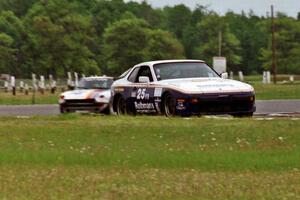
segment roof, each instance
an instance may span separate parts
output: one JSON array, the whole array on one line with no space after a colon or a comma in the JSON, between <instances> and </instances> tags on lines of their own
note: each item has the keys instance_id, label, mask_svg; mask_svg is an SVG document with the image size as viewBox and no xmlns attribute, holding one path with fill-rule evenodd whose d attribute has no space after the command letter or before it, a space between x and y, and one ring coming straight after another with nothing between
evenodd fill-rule
<instances>
[{"instance_id":1,"label":"roof","mask_svg":"<svg viewBox=\"0 0 300 200\"><path fill-rule=\"evenodd\" d=\"M150 61L142 63L141 63L135 66L146 65L154 65L158 64L171 63L186 62L200 62L205 63L205 61L201 60L200 60L185 59L181 60L164 60Z\"/></svg>"}]
</instances>

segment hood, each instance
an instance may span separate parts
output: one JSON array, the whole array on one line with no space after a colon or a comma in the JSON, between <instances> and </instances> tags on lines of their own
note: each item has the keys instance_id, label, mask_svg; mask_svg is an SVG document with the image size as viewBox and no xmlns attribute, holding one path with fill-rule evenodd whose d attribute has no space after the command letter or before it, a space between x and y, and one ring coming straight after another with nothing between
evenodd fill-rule
<instances>
[{"instance_id":1,"label":"hood","mask_svg":"<svg viewBox=\"0 0 300 200\"><path fill-rule=\"evenodd\" d=\"M92 89L81 89L83 90L78 90L68 91L61 94L62 95L64 96L66 100L76 100L91 99L95 99L97 96L102 95L106 95L104 96L110 95L110 90Z\"/></svg>"},{"instance_id":2,"label":"hood","mask_svg":"<svg viewBox=\"0 0 300 200\"><path fill-rule=\"evenodd\" d=\"M176 79L160 81L162 83L160 84L171 86L188 93L223 93L248 92L254 92L254 90L252 86L248 84L238 81L226 79L218 78L195 78L191 79Z\"/></svg>"}]
</instances>

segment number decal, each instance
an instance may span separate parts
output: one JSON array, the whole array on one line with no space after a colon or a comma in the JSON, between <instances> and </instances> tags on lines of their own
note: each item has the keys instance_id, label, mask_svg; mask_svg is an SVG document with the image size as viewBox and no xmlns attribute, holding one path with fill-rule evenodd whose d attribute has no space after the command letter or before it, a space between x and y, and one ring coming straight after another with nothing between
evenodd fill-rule
<instances>
[{"instance_id":1,"label":"number decal","mask_svg":"<svg viewBox=\"0 0 300 200\"><path fill-rule=\"evenodd\" d=\"M137 99L141 99L141 100L145 99L146 93L146 89L138 89L137 94Z\"/></svg>"}]
</instances>

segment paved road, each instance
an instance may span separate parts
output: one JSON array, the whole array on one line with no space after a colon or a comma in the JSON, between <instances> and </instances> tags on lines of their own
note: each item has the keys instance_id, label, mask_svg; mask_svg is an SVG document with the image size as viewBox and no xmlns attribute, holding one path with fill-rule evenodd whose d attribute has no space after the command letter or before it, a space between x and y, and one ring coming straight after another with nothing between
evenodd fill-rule
<instances>
[{"instance_id":1,"label":"paved road","mask_svg":"<svg viewBox=\"0 0 300 200\"><path fill-rule=\"evenodd\" d=\"M59 113L59 106L57 105L20 105L16 106L0 106L0 116L41 116L58 115Z\"/></svg>"},{"instance_id":2,"label":"paved road","mask_svg":"<svg viewBox=\"0 0 300 200\"><path fill-rule=\"evenodd\" d=\"M282 113L300 113L300 100L270 100L266 101L258 100L256 101L257 109L256 114L263 114Z\"/></svg>"},{"instance_id":3,"label":"paved road","mask_svg":"<svg viewBox=\"0 0 300 200\"><path fill-rule=\"evenodd\" d=\"M23 105L19 106L0 106L0 116L34 116L36 115L41 116L58 115L59 113L59 109L58 105ZM300 100L270 100L268 101L256 101L257 108L257 112L254 114L265 114L286 113L296 113L294 112L300 113Z\"/></svg>"}]
</instances>

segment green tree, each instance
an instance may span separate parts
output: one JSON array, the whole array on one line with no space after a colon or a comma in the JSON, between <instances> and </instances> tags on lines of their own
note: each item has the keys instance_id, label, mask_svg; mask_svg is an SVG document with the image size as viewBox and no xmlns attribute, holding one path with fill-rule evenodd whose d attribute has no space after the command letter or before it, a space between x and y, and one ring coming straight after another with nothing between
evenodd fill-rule
<instances>
[{"instance_id":1,"label":"green tree","mask_svg":"<svg viewBox=\"0 0 300 200\"><path fill-rule=\"evenodd\" d=\"M222 51L222 56L226 56L228 65L228 70L234 70L234 71L238 70L241 62L243 58L239 55L240 49L240 42L234 34L230 30L228 24L225 19L215 14L211 14L204 18L197 26L198 34L201 39L200 43L198 44L198 48L196 49L196 53L195 57L202 58L211 64L212 57L218 56L219 48L219 33L222 33L222 45L221 43Z\"/></svg>"},{"instance_id":2,"label":"green tree","mask_svg":"<svg viewBox=\"0 0 300 200\"><path fill-rule=\"evenodd\" d=\"M277 69L278 73L282 73L286 74L291 73L295 73L300 74L300 61L299 57L300 53L300 22L293 18L288 17L283 14L279 14L275 22L276 30L276 47ZM267 48L262 48L261 53L261 59L263 62L264 69L271 70L272 62L272 45L271 24L271 20L269 19L262 23L263 28L269 35L269 42Z\"/></svg>"},{"instance_id":3,"label":"green tree","mask_svg":"<svg viewBox=\"0 0 300 200\"><path fill-rule=\"evenodd\" d=\"M94 74L99 73L100 70L97 64L95 56L91 49L94 42L95 33L92 22L92 18L88 13L81 12L82 7L78 5L78 2L69 3L67 0L50 0L35 4L26 17L25 22L30 34L25 48L27 53L27 66L30 71L42 74L53 74L59 76L65 75L67 71L73 71L82 72L88 74Z\"/></svg>"},{"instance_id":4,"label":"green tree","mask_svg":"<svg viewBox=\"0 0 300 200\"><path fill-rule=\"evenodd\" d=\"M191 19L192 14L190 9L184 5L182 4L172 7L168 7L164 8L167 18L167 26L168 30L169 30L176 35L176 37L180 39L181 40L183 36L183 32L186 27L186 26L190 25Z\"/></svg>"},{"instance_id":5,"label":"green tree","mask_svg":"<svg viewBox=\"0 0 300 200\"><path fill-rule=\"evenodd\" d=\"M164 31L159 29L157 30L151 30L148 37L147 41L147 45L145 50L146 56L146 60L156 60L175 59L179 59L184 58L184 49L181 43L175 38L173 36L170 32Z\"/></svg>"},{"instance_id":6,"label":"green tree","mask_svg":"<svg viewBox=\"0 0 300 200\"><path fill-rule=\"evenodd\" d=\"M115 75L119 74L124 71L138 63L148 60L178 58L182 58L184 52L181 44L168 32L160 30L153 30L149 28L149 24L145 20L136 18L133 14L129 13L125 13L120 21L115 22L105 30L104 37L104 51L106 54L106 59L109 71Z\"/></svg>"},{"instance_id":7,"label":"green tree","mask_svg":"<svg viewBox=\"0 0 300 200\"><path fill-rule=\"evenodd\" d=\"M24 61L22 50L22 47L24 43L24 39L26 36L25 30L22 22L13 12L9 11L4 11L0 13L0 33L2 33L2 51L4 51L3 48L9 48L6 52L2 52L2 55L8 54L7 58L3 57L7 60L1 62L3 63L7 63L7 67L5 71L7 73L8 73L12 74L16 76L22 75L22 65Z\"/></svg>"},{"instance_id":8,"label":"green tree","mask_svg":"<svg viewBox=\"0 0 300 200\"><path fill-rule=\"evenodd\" d=\"M8 35L4 33L0 33L0 71L1 73L5 73L12 74L12 70L15 63L15 51L16 51L13 47L13 38L12 38Z\"/></svg>"},{"instance_id":9,"label":"green tree","mask_svg":"<svg viewBox=\"0 0 300 200\"><path fill-rule=\"evenodd\" d=\"M15 13L17 15L15 16L21 17L25 15L26 15L27 11L31 8L33 4L37 2L39 0L0 0L0 11L11 11Z\"/></svg>"},{"instance_id":10,"label":"green tree","mask_svg":"<svg viewBox=\"0 0 300 200\"><path fill-rule=\"evenodd\" d=\"M248 17L245 13L239 14L235 14L231 12L226 14L225 18L229 26L231 32L237 37L241 44L240 53L243 59L240 65L240 69L246 74L255 73L260 73L263 71L262 67L262 63L259 59L260 53L259 49L264 48L267 44L268 37L268 33L264 31L260 28L260 23L261 19L253 14L253 12L248 13Z\"/></svg>"},{"instance_id":11,"label":"green tree","mask_svg":"<svg viewBox=\"0 0 300 200\"><path fill-rule=\"evenodd\" d=\"M126 4L126 10L132 13L139 18L143 19L148 22L149 25L153 28L163 28L164 26L164 22L166 22L166 16L161 9L153 9L150 4L149 5L146 1L142 1L141 3L131 1Z\"/></svg>"},{"instance_id":12,"label":"green tree","mask_svg":"<svg viewBox=\"0 0 300 200\"><path fill-rule=\"evenodd\" d=\"M200 43L201 39L201 38L198 32L197 24L201 22L201 21L211 12L206 9L208 8L198 5L191 15L191 22L184 27L182 33L182 37L181 41L184 46L185 50L186 57L188 58L199 59L195 52L198 46L196 46Z\"/></svg>"},{"instance_id":13,"label":"green tree","mask_svg":"<svg viewBox=\"0 0 300 200\"><path fill-rule=\"evenodd\" d=\"M106 58L108 67L110 71L114 74L118 74L132 66L144 60L145 54L144 50L147 44L148 24L143 20L135 17L127 13L123 18L123 19L114 23L105 30L104 37L104 50L106 53Z\"/></svg>"}]
</instances>

